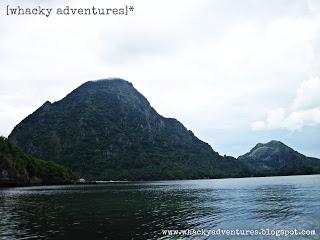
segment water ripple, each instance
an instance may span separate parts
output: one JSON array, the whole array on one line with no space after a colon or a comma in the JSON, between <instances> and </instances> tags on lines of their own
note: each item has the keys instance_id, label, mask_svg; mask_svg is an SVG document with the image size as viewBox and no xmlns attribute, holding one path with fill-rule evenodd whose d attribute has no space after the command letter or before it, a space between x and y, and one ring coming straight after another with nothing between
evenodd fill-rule
<instances>
[{"instance_id":1,"label":"water ripple","mask_svg":"<svg viewBox=\"0 0 320 240\"><path fill-rule=\"evenodd\" d=\"M169 181L130 183L113 183L102 185L64 186L13 188L0 190L0 239L165 239L170 239L170 236L162 236L161 229L212 229L216 228L233 229L286 228L314 229L320 232L320 194L320 175L312 176L236 179L181 181ZM203 235L201 239L208 239Z\"/></svg>"}]
</instances>

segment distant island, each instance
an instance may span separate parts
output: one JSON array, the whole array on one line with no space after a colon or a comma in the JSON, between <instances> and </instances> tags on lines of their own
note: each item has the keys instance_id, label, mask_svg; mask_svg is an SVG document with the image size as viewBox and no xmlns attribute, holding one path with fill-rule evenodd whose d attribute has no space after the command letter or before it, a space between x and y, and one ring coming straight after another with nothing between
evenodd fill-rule
<instances>
[{"instance_id":1,"label":"distant island","mask_svg":"<svg viewBox=\"0 0 320 240\"><path fill-rule=\"evenodd\" d=\"M110 79L106 80L89 81L74 90L61 100L53 103L47 102L17 125L9 136L8 141L26 153L37 158L52 161L79 173L81 177L91 180L152 180L222 178L303 174L311 174L320 173L320 160L304 156L278 141L272 141L266 144L258 144L250 152L243 155L237 159L230 156L222 156L213 150L210 145L200 140L177 120L172 118L166 118L157 113L144 96L135 89L131 83L121 79Z\"/></svg>"},{"instance_id":2,"label":"distant island","mask_svg":"<svg viewBox=\"0 0 320 240\"><path fill-rule=\"evenodd\" d=\"M315 174L320 173L320 159L308 157L298 152L287 146L282 142L273 140L265 144L259 143L249 152L237 158L251 169L252 176L261 176L298 175Z\"/></svg>"}]
</instances>

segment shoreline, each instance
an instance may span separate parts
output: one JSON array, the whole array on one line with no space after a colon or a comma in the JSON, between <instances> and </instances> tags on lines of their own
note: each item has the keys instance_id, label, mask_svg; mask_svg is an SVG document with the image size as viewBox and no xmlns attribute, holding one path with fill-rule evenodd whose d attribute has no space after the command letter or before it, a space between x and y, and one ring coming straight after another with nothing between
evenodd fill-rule
<instances>
[{"instance_id":1,"label":"shoreline","mask_svg":"<svg viewBox=\"0 0 320 240\"><path fill-rule=\"evenodd\" d=\"M71 185L69 186L78 185L97 185L101 184L118 183L129 183L150 182L171 181L185 181L206 180L213 180L234 179L241 179L260 178L281 177L288 177L301 176L305 176L320 175L320 173L314 173L316 174L312 174L290 175L285 175L263 176L259 176L241 177L219 178L211 178L189 179L168 179L146 180L127 180L123 181L119 180L101 181L100 180L94 181L78 182L58 183L60 184L55 183L51 184L17 184L11 183L13 184L2 185L0 182L0 189L11 188L31 187L44 186L58 186Z\"/></svg>"}]
</instances>

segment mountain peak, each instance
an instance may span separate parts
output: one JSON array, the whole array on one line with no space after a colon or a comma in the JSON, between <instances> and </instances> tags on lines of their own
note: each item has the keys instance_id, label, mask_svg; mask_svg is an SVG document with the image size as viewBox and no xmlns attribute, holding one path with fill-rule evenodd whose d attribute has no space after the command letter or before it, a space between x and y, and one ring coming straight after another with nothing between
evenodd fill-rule
<instances>
[{"instance_id":1,"label":"mountain peak","mask_svg":"<svg viewBox=\"0 0 320 240\"><path fill-rule=\"evenodd\" d=\"M283 142L276 140L272 140L268 142L264 145L269 146L288 146L283 143Z\"/></svg>"},{"instance_id":2,"label":"mountain peak","mask_svg":"<svg viewBox=\"0 0 320 240\"><path fill-rule=\"evenodd\" d=\"M121 78L107 78L105 79L101 79L88 81L81 85L80 87L87 86L98 86L96 87L107 86L111 87L114 86L119 86L124 85L133 87L133 84L130 82Z\"/></svg>"},{"instance_id":3,"label":"mountain peak","mask_svg":"<svg viewBox=\"0 0 320 240\"><path fill-rule=\"evenodd\" d=\"M81 85L77 88L71 92L71 94L75 92L81 92L86 93L95 94L98 92L103 92L106 94L115 94L120 96L129 95L137 95L144 96L141 94L134 88L132 83L123 79L119 78L109 78L107 79L103 79L88 81Z\"/></svg>"},{"instance_id":4,"label":"mountain peak","mask_svg":"<svg viewBox=\"0 0 320 240\"><path fill-rule=\"evenodd\" d=\"M114 108L118 107L118 110L122 110L127 109L129 110L133 108L142 111L146 108L150 109L150 104L148 100L139 92L134 88L132 83L120 78L110 78L106 79L102 79L90 81L85 82L66 96L66 97L59 101L59 105L71 104L72 105L76 104L76 105L84 107L95 106L100 105L102 108L101 109L106 107L111 109L110 107Z\"/></svg>"},{"instance_id":5,"label":"mountain peak","mask_svg":"<svg viewBox=\"0 0 320 240\"><path fill-rule=\"evenodd\" d=\"M291 148L280 141L274 140L272 140L266 143L259 143L246 154L242 156L240 156L240 158L247 155L253 158L257 158L257 156L261 156L262 155L266 156L269 154L273 153L280 154L283 152L287 152L298 153Z\"/></svg>"},{"instance_id":6,"label":"mountain peak","mask_svg":"<svg viewBox=\"0 0 320 240\"><path fill-rule=\"evenodd\" d=\"M277 148L282 147L291 148L289 147L280 141L276 140L272 140L266 143L261 143L255 144L257 145L253 148L252 148L250 152L251 152L257 149L264 147L273 148Z\"/></svg>"}]
</instances>

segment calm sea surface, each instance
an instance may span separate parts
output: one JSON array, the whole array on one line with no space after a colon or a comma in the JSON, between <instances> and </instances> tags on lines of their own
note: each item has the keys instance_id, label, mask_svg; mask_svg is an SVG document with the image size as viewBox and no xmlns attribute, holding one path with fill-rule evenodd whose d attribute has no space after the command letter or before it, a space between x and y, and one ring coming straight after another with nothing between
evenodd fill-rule
<instances>
[{"instance_id":1,"label":"calm sea surface","mask_svg":"<svg viewBox=\"0 0 320 240\"><path fill-rule=\"evenodd\" d=\"M315 230L317 235L311 236L288 237L264 236L199 236L180 236L179 239L320 239L320 175L306 176L276 177L211 180L169 181L121 183L113 183L92 185L55 186L0 189L0 239L117 239L177 239L178 236L163 235L162 230L182 230L186 229L201 230L258 230L262 229L277 230Z\"/></svg>"}]
</instances>

